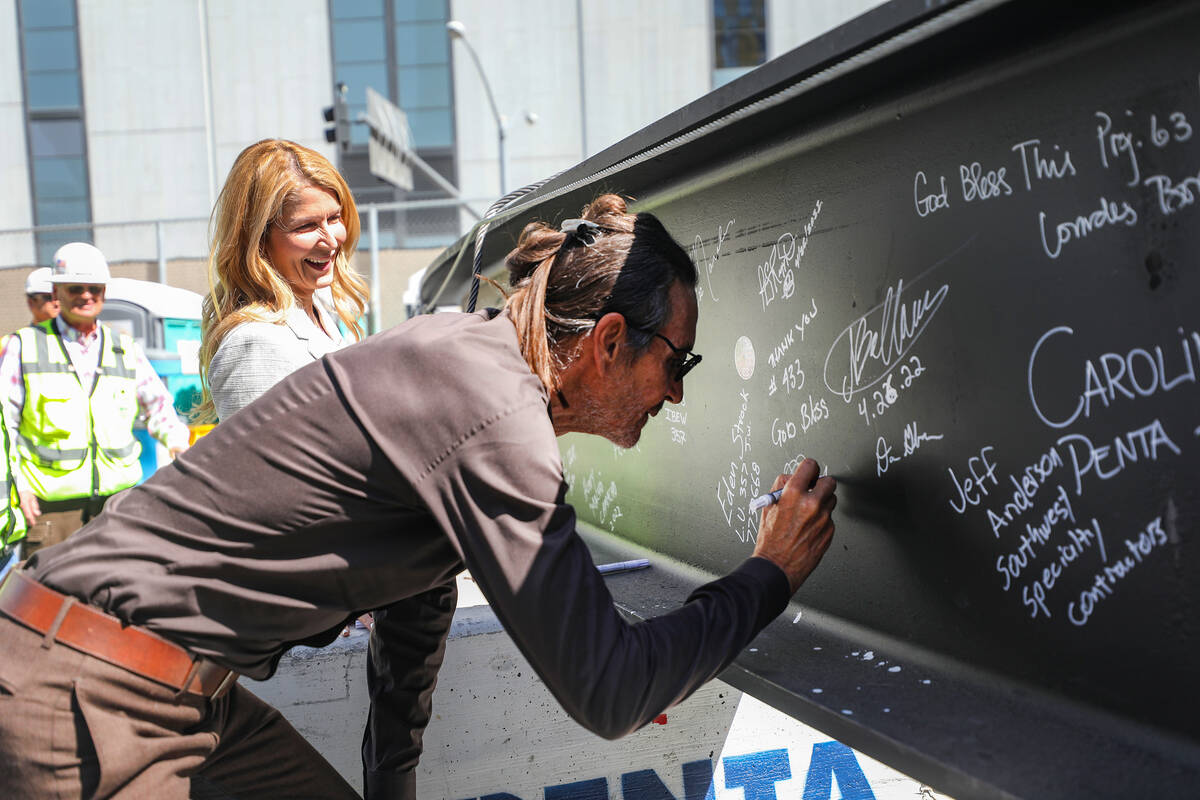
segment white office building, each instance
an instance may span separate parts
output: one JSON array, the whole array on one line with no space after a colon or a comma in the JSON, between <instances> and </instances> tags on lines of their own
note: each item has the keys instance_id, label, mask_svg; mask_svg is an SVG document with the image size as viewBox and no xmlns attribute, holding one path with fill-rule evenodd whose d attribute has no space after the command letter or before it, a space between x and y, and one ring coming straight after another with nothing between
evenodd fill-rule
<instances>
[{"instance_id":1,"label":"white office building","mask_svg":"<svg viewBox=\"0 0 1200 800\"><path fill-rule=\"evenodd\" d=\"M502 193L564 170L736 76L875 5L863 0L272 0L0 0L0 170L6 190L0 194L0 273L46 263L58 243L78 239L94 241L114 263L172 264L169 281L204 291L201 262L207 251L207 219L229 166L242 148L264 137L286 137L327 154L345 173L360 204L427 201L379 214L381 249L440 248L464 233L474 216L452 203L428 205L449 194L418 170L413 191L399 191L368 172L365 124L351 124L349 145L327 142L324 109L332 104L336 85L343 82L352 118L365 110L365 88L371 87L406 111L417 153L479 213ZM449 21L461 22L461 38L446 30ZM135 277L156 277L151 267Z\"/></svg>"}]
</instances>

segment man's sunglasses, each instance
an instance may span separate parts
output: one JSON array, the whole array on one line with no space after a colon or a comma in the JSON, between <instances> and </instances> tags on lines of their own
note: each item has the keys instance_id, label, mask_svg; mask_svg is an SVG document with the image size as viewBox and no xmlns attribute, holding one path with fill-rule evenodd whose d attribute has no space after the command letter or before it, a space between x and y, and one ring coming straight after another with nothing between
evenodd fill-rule
<instances>
[{"instance_id":1,"label":"man's sunglasses","mask_svg":"<svg viewBox=\"0 0 1200 800\"><path fill-rule=\"evenodd\" d=\"M32 293L27 295L34 303L43 304L52 301L52 295L48 293Z\"/></svg>"},{"instance_id":2,"label":"man's sunglasses","mask_svg":"<svg viewBox=\"0 0 1200 800\"><path fill-rule=\"evenodd\" d=\"M72 295L81 295L85 290L89 292L94 296L100 296L105 290L105 285L77 285L73 284L64 286L65 290Z\"/></svg>"},{"instance_id":3,"label":"man's sunglasses","mask_svg":"<svg viewBox=\"0 0 1200 800\"><path fill-rule=\"evenodd\" d=\"M672 351L679 358L673 376L674 380L682 382L684 378L702 359L701 355L692 351L676 347L669 339L662 334L631 326L635 330L658 338L665 342Z\"/></svg>"},{"instance_id":4,"label":"man's sunglasses","mask_svg":"<svg viewBox=\"0 0 1200 800\"><path fill-rule=\"evenodd\" d=\"M660 333L631 325L631 329L660 339L665 342L677 357L678 361L673 376L674 380L682 382L685 376L701 362L703 356L692 351L676 347L670 339ZM593 318L598 320L602 313Z\"/></svg>"}]
</instances>

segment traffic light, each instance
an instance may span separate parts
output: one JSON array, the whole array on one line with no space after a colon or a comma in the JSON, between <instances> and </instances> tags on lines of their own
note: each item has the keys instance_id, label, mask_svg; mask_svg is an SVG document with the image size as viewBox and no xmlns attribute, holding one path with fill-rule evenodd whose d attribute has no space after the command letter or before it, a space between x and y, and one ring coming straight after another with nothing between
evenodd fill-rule
<instances>
[{"instance_id":1,"label":"traffic light","mask_svg":"<svg viewBox=\"0 0 1200 800\"><path fill-rule=\"evenodd\" d=\"M346 151L350 145L350 126L349 109L346 99L347 85L340 82L336 86L334 104L323 109L323 116L326 123L333 123L325 127L325 138L327 142L338 144L340 151Z\"/></svg>"}]
</instances>

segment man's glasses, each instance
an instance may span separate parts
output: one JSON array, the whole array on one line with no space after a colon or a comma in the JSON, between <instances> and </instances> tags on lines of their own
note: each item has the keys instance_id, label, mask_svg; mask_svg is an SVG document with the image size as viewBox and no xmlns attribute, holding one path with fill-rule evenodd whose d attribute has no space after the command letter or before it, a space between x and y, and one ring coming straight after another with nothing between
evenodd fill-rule
<instances>
[{"instance_id":1,"label":"man's glasses","mask_svg":"<svg viewBox=\"0 0 1200 800\"><path fill-rule=\"evenodd\" d=\"M660 333L634 327L633 329L660 339L665 342L672 351L678 357L677 365L674 372L673 379L682 383L685 376L702 360L702 356L689 350L676 347L669 339Z\"/></svg>"},{"instance_id":2,"label":"man's glasses","mask_svg":"<svg viewBox=\"0 0 1200 800\"><path fill-rule=\"evenodd\" d=\"M33 302L40 305L51 301L52 295L48 293L31 293L26 296Z\"/></svg>"},{"instance_id":3,"label":"man's glasses","mask_svg":"<svg viewBox=\"0 0 1200 800\"><path fill-rule=\"evenodd\" d=\"M72 295L81 295L85 290L89 292L94 296L100 296L105 290L105 285L66 285L65 288L68 293Z\"/></svg>"},{"instance_id":4,"label":"man's glasses","mask_svg":"<svg viewBox=\"0 0 1200 800\"><path fill-rule=\"evenodd\" d=\"M702 356L695 352L677 347L665 336L660 333L631 325L631 329L660 339L665 342L677 358L677 364L672 378L677 381L682 382L685 376L701 362ZM604 314L600 313L592 319L598 320Z\"/></svg>"}]
</instances>

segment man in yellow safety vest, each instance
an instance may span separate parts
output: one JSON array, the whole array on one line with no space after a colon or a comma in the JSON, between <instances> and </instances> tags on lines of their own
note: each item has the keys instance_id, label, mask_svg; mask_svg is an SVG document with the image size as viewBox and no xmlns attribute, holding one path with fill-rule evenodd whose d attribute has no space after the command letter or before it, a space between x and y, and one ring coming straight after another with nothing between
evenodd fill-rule
<instances>
[{"instance_id":1,"label":"man in yellow safety vest","mask_svg":"<svg viewBox=\"0 0 1200 800\"><path fill-rule=\"evenodd\" d=\"M0 467L0 578L4 575L11 566L21 560L21 543L27 528L26 521L20 510L19 501L12 475L17 470L16 453L5 432L0 453L4 460ZM50 267L41 267L31 271L25 282L26 301L32 318L31 325L57 316L59 308L50 282L51 272ZM7 346L8 335L0 339L0 352Z\"/></svg>"},{"instance_id":2,"label":"man in yellow safety vest","mask_svg":"<svg viewBox=\"0 0 1200 800\"><path fill-rule=\"evenodd\" d=\"M110 270L102 253L90 244L78 242L65 245L55 253L50 279L60 310L59 316L25 327L10 336L0 359L0 387L5 395L3 414L10 446L15 449L20 464L13 477L28 530L25 555L63 540L98 513L110 496L137 483L141 476L140 448L132 429L140 414L146 417L147 429L175 455L187 448L188 430L175 414L169 393L134 339L99 322Z\"/></svg>"},{"instance_id":3,"label":"man in yellow safety vest","mask_svg":"<svg viewBox=\"0 0 1200 800\"><path fill-rule=\"evenodd\" d=\"M15 465L14 452L10 446L6 428L0 441L4 448L0 451L3 461L0 465L0 578L21 559L20 541L25 537L27 525L19 505L18 497L13 480L13 473Z\"/></svg>"}]
</instances>

